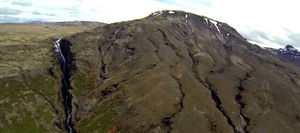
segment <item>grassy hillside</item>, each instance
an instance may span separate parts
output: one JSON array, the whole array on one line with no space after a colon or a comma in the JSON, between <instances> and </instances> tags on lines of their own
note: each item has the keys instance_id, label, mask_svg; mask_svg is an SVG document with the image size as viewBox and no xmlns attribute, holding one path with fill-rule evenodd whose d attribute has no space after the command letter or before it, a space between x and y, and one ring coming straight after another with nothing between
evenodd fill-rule
<instances>
[{"instance_id":1,"label":"grassy hillside","mask_svg":"<svg viewBox=\"0 0 300 133\"><path fill-rule=\"evenodd\" d=\"M36 42L43 41L48 38L51 37L60 37L80 32L91 29L104 24L100 23L74 22L60 22L58 23L38 24L0 24L0 42Z\"/></svg>"},{"instance_id":2,"label":"grassy hillside","mask_svg":"<svg viewBox=\"0 0 300 133\"><path fill-rule=\"evenodd\" d=\"M0 24L0 105L0 132L11 133L22 132L26 133L41 132L65 132L64 124L65 115L62 103L61 88L61 74L60 67L58 62L57 55L53 52L52 45L53 38L61 37L72 34L92 29L100 25L96 23L68 22L69 23L64 22L60 23L40 24Z\"/></svg>"}]
</instances>

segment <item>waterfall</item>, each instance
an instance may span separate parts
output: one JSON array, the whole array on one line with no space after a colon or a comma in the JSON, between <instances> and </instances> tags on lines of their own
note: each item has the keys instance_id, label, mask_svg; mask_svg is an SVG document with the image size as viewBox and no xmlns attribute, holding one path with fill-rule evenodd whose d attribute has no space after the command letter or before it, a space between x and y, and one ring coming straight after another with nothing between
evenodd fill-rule
<instances>
[{"instance_id":1,"label":"waterfall","mask_svg":"<svg viewBox=\"0 0 300 133\"><path fill-rule=\"evenodd\" d=\"M68 131L70 133L75 132L73 131L72 118L72 101L72 96L69 91L70 87L69 74L70 71L68 70L67 63L65 56L65 55L67 51L62 51L63 44L60 44L61 39L59 39L54 42L55 53L56 51L59 55L60 62L62 74L62 85L63 83L62 91L63 101L63 105L65 109L66 118L65 123L66 128Z\"/></svg>"}]
</instances>

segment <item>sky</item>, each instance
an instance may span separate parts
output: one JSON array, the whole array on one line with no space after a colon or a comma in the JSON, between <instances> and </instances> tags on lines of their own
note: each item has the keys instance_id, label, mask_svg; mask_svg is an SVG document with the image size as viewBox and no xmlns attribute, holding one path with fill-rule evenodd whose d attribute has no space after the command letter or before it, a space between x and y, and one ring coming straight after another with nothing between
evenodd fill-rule
<instances>
[{"instance_id":1,"label":"sky","mask_svg":"<svg viewBox=\"0 0 300 133\"><path fill-rule=\"evenodd\" d=\"M300 49L300 20L299 16L300 8L300 0L0 0L0 23L9 22L47 21L73 21L77 20L94 21L109 23L124 21L142 18L147 16L153 12L160 10L181 10L209 17L216 20L227 23L234 28L241 34L251 42L259 45L263 47L268 47L281 48L288 44L292 45L298 49Z\"/></svg>"}]
</instances>

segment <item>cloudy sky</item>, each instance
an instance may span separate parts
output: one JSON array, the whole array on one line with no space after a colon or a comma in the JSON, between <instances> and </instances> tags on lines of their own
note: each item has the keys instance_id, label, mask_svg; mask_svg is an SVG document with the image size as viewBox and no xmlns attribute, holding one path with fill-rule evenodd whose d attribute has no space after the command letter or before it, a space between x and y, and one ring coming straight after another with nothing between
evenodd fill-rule
<instances>
[{"instance_id":1,"label":"cloudy sky","mask_svg":"<svg viewBox=\"0 0 300 133\"><path fill-rule=\"evenodd\" d=\"M144 17L155 11L167 9L172 10L182 10L209 17L227 23L238 30L241 34L249 40L263 46L274 47L278 48L290 44L300 49L300 20L299 16L300 8L300 0L0 0L0 22L14 22L35 21L39 20L48 21L71 21L75 20L98 21L108 23L130 20Z\"/></svg>"}]
</instances>

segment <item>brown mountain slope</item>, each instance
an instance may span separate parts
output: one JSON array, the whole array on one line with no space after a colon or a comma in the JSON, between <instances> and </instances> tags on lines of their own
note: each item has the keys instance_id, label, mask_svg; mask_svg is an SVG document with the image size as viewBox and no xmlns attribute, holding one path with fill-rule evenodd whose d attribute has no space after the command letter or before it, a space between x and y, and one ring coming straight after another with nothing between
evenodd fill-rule
<instances>
[{"instance_id":1,"label":"brown mountain slope","mask_svg":"<svg viewBox=\"0 0 300 133\"><path fill-rule=\"evenodd\" d=\"M73 122L75 130L79 132L191 132L260 132L268 133L283 132L295 133L300 131L300 70L275 58L260 48L249 43L231 27L224 23L218 22L205 17L179 11L165 11L154 13L144 19L107 25L88 32L80 33L65 38L61 41L61 45L70 46L71 51L64 51L70 59L75 60L68 65L71 70L71 82L73 98Z\"/></svg>"}]
</instances>

